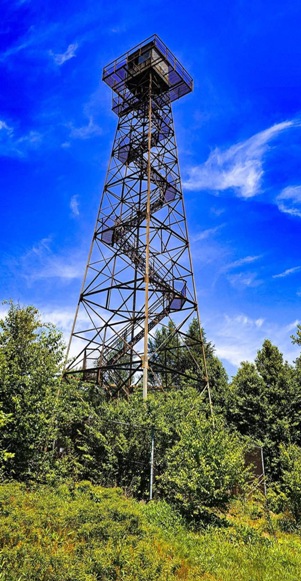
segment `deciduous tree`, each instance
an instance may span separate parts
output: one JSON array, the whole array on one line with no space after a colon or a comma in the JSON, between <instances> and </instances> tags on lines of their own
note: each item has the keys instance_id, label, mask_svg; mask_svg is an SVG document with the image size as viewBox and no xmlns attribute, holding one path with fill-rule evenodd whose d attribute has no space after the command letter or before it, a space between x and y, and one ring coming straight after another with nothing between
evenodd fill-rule
<instances>
[{"instance_id":1,"label":"deciduous tree","mask_svg":"<svg viewBox=\"0 0 301 581\"><path fill-rule=\"evenodd\" d=\"M5 470L7 476L23 479L32 477L36 472L51 438L50 430L53 429L53 416L58 385L58 377L64 349L61 333L56 330L53 325L42 323L38 311L32 306L22 308L18 305L11 303L6 317L0 321L0 397L3 413L11 419L1 432L1 446L13 456L7 461Z\"/></svg>"}]
</instances>

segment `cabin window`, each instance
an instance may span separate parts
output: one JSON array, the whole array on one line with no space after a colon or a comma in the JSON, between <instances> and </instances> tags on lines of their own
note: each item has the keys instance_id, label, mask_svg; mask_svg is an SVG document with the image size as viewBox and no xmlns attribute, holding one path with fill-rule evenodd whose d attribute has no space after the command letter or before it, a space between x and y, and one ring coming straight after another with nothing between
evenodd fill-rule
<instances>
[{"instance_id":1,"label":"cabin window","mask_svg":"<svg viewBox=\"0 0 301 581\"><path fill-rule=\"evenodd\" d=\"M143 53L144 54L139 55L138 60L138 64L142 64L143 63L150 58L151 54L151 52L150 50Z\"/></svg>"}]
</instances>

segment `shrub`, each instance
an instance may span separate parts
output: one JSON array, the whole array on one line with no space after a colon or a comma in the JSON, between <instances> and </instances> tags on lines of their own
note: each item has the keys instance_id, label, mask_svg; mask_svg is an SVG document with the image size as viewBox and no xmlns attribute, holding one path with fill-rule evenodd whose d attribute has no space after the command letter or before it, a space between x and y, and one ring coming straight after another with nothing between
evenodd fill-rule
<instances>
[{"instance_id":1,"label":"shrub","mask_svg":"<svg viewBox=\"0 0 301 581\"><path fill-rule=\"evenodd\" d=\"M301 448L296 445L290 445L286 447L281 445L280 449L280 457L283 470L282 476L283 492L282 494L283 498L283 504L291 513L296 523L300 523L301 517Z\"/></svg>"},{"instance_id":2,"label":"shrub","mask_svg":"<svg viewBox=\"0 0 301 581\"><path fill-rule=\"evenodd\" d=\"M212 509L226 509L236 486L242 488L246 482L246 469L244 468L243 445L236 435L227 431L220 421L217 426L213 426L212 422L201 415L193 414L189 420L182 423L179 430L180 438L171 449L167 451L166 458L167 462L166 469L159 480L162 493L176 508L184 516L190 521L198 521L209 516Z\"/></svg>"}]
</instances>

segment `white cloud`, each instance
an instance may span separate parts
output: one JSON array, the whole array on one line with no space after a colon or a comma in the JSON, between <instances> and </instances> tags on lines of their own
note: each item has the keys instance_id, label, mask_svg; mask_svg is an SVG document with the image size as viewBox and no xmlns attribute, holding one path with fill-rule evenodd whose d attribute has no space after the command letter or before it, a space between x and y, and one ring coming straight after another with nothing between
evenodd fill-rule
<instances>
[{"instance_id":1,"label":"white cloud","mask_svg":"<svg viewBox=\"0 0 301 581\"><path fill-rule=\"evenodd\" d=\"M41 240L38 244L33 247L19 260L17 265L18 269L28 282L32 283L38 280L56 278L68 281L75 279L81 279L84 271L84 257L71 251L70 255L55 254L51 248L51 236Z\"/></svg>"},{"instance_id":2,"label":"white cloud","mask_svg":"<svg viewBox=\"0 0 301 581\"><path fill-rule=\"evenodd\" d=\"M39 309L42 315L44 321L50 322L58 327L65 335L69 337L74 319L76 311L76 303L73 307L67 306L63 308L50 308L47 306L43 306ZM87 314L83 310L79 310L77 317L77 322L87 324L90 320Z\"/></svg>"},{"instance_id":3,"label":"white cloud","mask_svg":"<svg viewBox=\"0 0 301 581\"><path fill-rule=\"evenodd\" d=\"M292 268L291 268L284 271L278 274L274 275L273 274L273 278L283 278L300 271L301 270L301 266L297 266Z\"/></svg>"},{"instance_id":4,"label":"white cloud","mask_svg":"<svg viewBox=\"0 0 301 581\"><path fill-rule=\"evenodd\" d=\"M286 121L275 125L254 135L248 139L233 145L228 149L223 151L219 148L215 148L211 153L205 163L191 168L188 172L188 178L183 185L190 190L207 190L222 191L230 188L234 189L238 197L249 198L259 194L261 189L261 179L264 173L263 164L263 159L264 155L268 149L268 145L270 141L278 136L282 132L296 125L293 121Z\"/></svg>"},{"instance_id":5,"label":"white cloud","mask_svg":"<svg viewBox=\"0 0 301 581\"><path fill-rule=\"evenodd\" d=\"M66 333L70 332L72 324L75 314L75 305L73 310L69 308L59 309L49 309L49 307L41 307L40 309L43 319L43 321L50 322L58 327L62 331Z\"/></svg>"},{"instance_id":6,"label":"white cloud","mask_svg":"<svg viewBox=\"0 0 301 581\"><path fill-rule=\"evenodd\" d=\"M13 134L13 128L8 125L5 121L1 120L0 121L0 131L10 136Z\"/></svg>"},{"instance_id":7,"label":"white cloud","mask_svg":"<svg viewBox=\"0 0 301 581\"><path fill-rule=\"evenodd\" d=\"M223 224L216 227L207 229L202 231L197 234L193 235L191 239L192 242L195 242L206 239L212 236L218 232L224 225L225 224Z\"/></svg>"},{"instance_id":8,"label":"white cloud","mask_svg":"<svg viewBox=\"0 0 301 581\"><path fill-rule=\"evenodd\" d=\"M20 137L17 141L18 146L22 145L23 144L31 145L35 145L33 146L40 144L42 140L42 137L40 133L36 131L32 130L26 134Z\"/></svg>"},{"instance_id":9,"label":"white cloud","mask_svg":"<svg viewBox=\"0 0 301 581\"><path fill-rule=\"evenodd\" d=\"M23 50L28 48L30 46L31 42L30 38L27 39L9 48L5 51L0 54L0 62L4 62L12 56L13 56Z\"/></svg>"},{"instance_id":10,"label":"white cloud","mask_svg":"<svg viewBox=\"0 0 301 581\"><path fill-rule=\"evenodd\" d=\"M295 331L296 331L297 326L300 325L301 321L297 319L295 321L290 324L286 326L286 328L288 332Z\"/></svg>"},{"instance_id":11,"label":"white cloud","mask_svg":"<svg viewBox=\"0 0 301 581\"><path fill-rule=\"evenodd\" d=\"M63 337L66 347L68 347L76 310L76 304L72 307L68 306L64 308L50 308L46 306L43 306L39 309L42 315L42 320L53 324L63 333ZM70 351L69 352L69 359L77 355L81 350L83 346L80 339L73 338ZM79 310L77 317L77 322L81 327L86 327L90 320L87 314L83 310Z\"/></svg>"},{"instance_id":12,"label":"white cloud","mask_svg":"<svg viewBox=\"0 0 301 581\"><path fill-rule=\"evenodd\" d=\"M89 122L87 125L80 127L75 127L71 126L70 137L70 138L81 139L87 139L95 135L101 135L102 133L102 129L95 123L94 122L93 117L89 117Z\"/></svg>"},{"instance_id":13,"label":"white cloud","mask_svg":"<svg viewBox=\"0 0 301 581\"><path fill-rule=\"evenodd\" d=\"M211 318L205 326L208 331L208 335L215 345L217 356L223 359L227 363L233 366L238 367L242 361L254 361L258 350L260 349L265 339L270 339L280 350L284 354L284 359L292 363L300 353L300 347L291 344L290 334L295 331L298 321L294 321L284 325L272 322L262 318L252 318L244 313L238 313L231 316L226 314L220 319Z\"/></svg>"},{"instance_id":14,"label":"white cloud","mask_svg":"<svg viewBox=\"0 0 301 581\"><path fill-rule=\"evenodd\" d=\"M261 255L257 255L255 256L247 256L239 259L228 264L223 267L223 271L228 271L254 262L259 260L262 256Z\"/></svg>"},{"instance_id":15,"label":"white cloud","mask_svg":"<svg viewBox=\"0 0 301 581\"><path fill-rule=\"evenodd\" d=\"M79 216L79 206L78 195L73 195L70 201L70 208L73 216Z\"/></svg>"},{"instance_id":16,"label":"white cloud","mask_svg":"<svg viewBox=\"0 0 301 581\"><path fill-rule=\"evenodd\" d=\"M76 43L72 43L74 44L69 44L65 52L63 53L54 53L53 51L49 51L49 53L52 57L55 63L59 66L63 65L64 63L73 58L76 56L76 49L77 51L79 45Z\"/></svg>"},{"instance_id":17,"label":"white cloud","mask_svg":"<svg viewBox=\"0 0 301 581\"><path fill-rule=\"evenodd\" d=\"M38 245L33 246L32 248L26 256L30 256L31 253L35 254L38 256L44 257L45 251L49 253L51 252L51 248L52 237L50 236L40 240L37 244Z\"/></svg>"},{"instance_id":18,"label":"white cloud","mask_svg":"<svg viewBox=\"0 0 301 581\"><path fill-rule=\"evenodd\" d=\"M301 185L297 186L289 186L283 189L281 193L276 197L276 202L278 207L280 211L286 213L296 216L301 217Z\"/></svg>"},{"instance_id":19,"label":"white cloud","mask_svg":"<svg viewBox=\"0 0 301 581\"><path fill-rule=\"evenodd\" d=\"M18 135L18 131L16 131L14 127L10 126L6 121L0 119L0 154L8 156L21 157L25 155L41 144L42 138L41 134L36 131L30 131L23 135Z\"/></svg>"},{"instance_id":20,"label":"white cloud","mask_svg":"<svg viewBox=\"0 0 301 581\"><path fill-rule=\"evenodd\" d=\"M49 42L58 37L62 33L61 28L57 21L50 24L48 22L45 27L43 24L33 24L29 26L22 38L18 38L18 42L10 46L4 51L0 53L0 62L5 62L21 52L26 50L27 57L32 56L38 56L40 58L48 57L49 51L45 48L49 46ZM65 32L66 30L66 23L64 23ZM30 0L24 0L25 2ZM23 1L21 0L20 5Z\"/></svg>"},{"instance_id":21,"label":"white cloud","mask_svg":"<svg viewBox=\"0 0 301 581\"><path fill-rule=\"evenodd\" d=\"M257 273L251 272L247 273L245 273L231 274L227 275L227 279L231 285L232 286L237 289L242 288L249 287L253 288L258 286L263 283L262 282L261 280L257 278Z\"/></svg>"},{"instance_id":22,"label":"white cloud","mask_svg":"<svg viewBox=\"0 0 301 581\"><path fill-rule=\"evenodd\" d=\"M26 277L30 282L36 281L41 279L54 278L58 278L68 280L78 279L82 278L83 274L83 264L79 264L77 260L73 258L72 262L66 263L65 257L53 256L48 258L48 259L41 268L36 269L31 272Z\"/></svg>"},{"instance_id":23,"label":"white cloud","mask_svg":"<svg viewBox=\"0 0 301 581\"><path fill-rule=\"evenodd\" d=\"M246 287L251 287L253 288L259 286L263 282L257 278L257 273L252 271L246 271L244 267L254 263L263 257L260 255L256 255L254 256L246 256L231 262L222 266L219 271L217 277L221 275L226 275L227 280L233 287L238 289L242 289ZM239 272L232 272L238 269L241 271Z\"/></svg>"}]
</instances>

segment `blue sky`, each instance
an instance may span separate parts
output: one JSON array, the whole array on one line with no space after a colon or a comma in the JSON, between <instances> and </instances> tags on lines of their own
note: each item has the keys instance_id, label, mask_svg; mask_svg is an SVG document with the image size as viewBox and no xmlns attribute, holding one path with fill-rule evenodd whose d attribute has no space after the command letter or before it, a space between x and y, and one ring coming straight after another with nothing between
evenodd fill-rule
<instances>
[{"instance_id":1,"label":"blue sky","mask_svg":"<svg viewBox=\"0 0 301 581\"><path fill-rule=\"evenodd\" d=\"M101 80L102 67L152 34L157 33L187 69L194 79L194 92L174 104L175 124L201 318L208 338L214 343L231 376L241 360L252 360L265 338L270 338L291 362L299 351L291 344L290 337L300 320L301 276L300 242L301 238L301 45L300 41L301 7L299 2L224 0L183 1L131 0L127 2L34 0L2 0L2 15L0 27L0 126L1 264L0 297L35 305L68 336L77 301L117 121L112 111L110 90Z\"/></svg>"}]
</instances>

